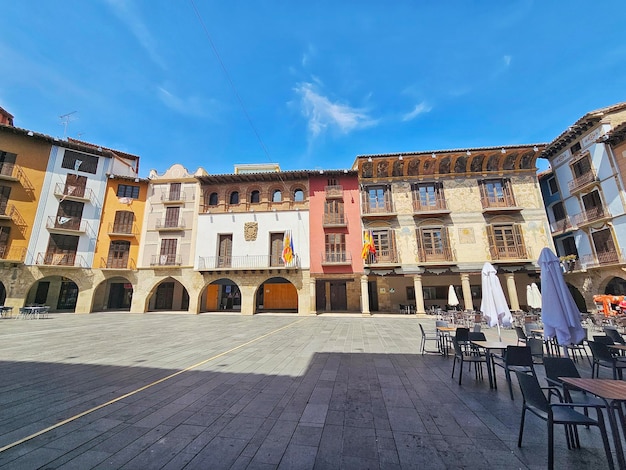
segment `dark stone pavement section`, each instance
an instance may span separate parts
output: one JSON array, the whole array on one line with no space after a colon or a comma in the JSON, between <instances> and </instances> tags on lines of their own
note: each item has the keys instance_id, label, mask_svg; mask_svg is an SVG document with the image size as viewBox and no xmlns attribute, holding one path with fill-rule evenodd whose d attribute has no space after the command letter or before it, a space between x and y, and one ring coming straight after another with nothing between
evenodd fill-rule
<instances>
[{"instance_id":1,"label":"dark stone pavement section","mask_svg":"<svg viewBox=\"0 0 626 470\"><path fill-rule=\"evenodd\" d=\"M6 447L31 436L38 435L0 452L0 469L360 469L448 469L452 468L539 469L547 467L547 426L530 414L526 423L523 448L516 447L522 401L520 391L514 382L515 401L511 401L502 370L497 368L498 390L489 390L486 371L483 380L475 380L473 371L464 371L463 385L451 377L452 357L419 353L420 335L418 322L433 330L434 317L378 316L367 318L356 315L333 316L255 315L108 314L58 314L42 320L0 320L0 447ZM555 429L556 466L571 469L608 468L598 430L580 428L582 449L567 450L562 426ZM515 343L514 331L504 329L503 339ZM590 375L589 365L578 363L584 377ZM486 330L488 339L498 339L496 330ZM543 367L537 366L538 375L543 376Z\"/></svg>"}]
</instances>

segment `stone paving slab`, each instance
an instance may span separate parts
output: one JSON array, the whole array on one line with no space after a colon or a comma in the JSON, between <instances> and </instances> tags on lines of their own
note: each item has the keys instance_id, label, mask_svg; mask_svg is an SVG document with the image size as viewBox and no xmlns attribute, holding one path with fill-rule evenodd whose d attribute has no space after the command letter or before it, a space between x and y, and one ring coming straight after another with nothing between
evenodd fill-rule
<instances>
[{"instance_id":1,"label":"stone paving slab","mask_svg":"<svg viewBox=\"0 0 626 470\"><path fill-rule=\"evenodd\" d=\"M472 372L465 372L462 387L451 375L453 357L419 353L419 322L432 331L434 317L396 316L325 315L306 317L294 315L196 315L107 313L103 314L54 314L43 320L0 320L0 449L0 469L112 469L280 469L545 468L547 459L547 431L545 423L529 415L522 449L516 447L522 399L515 383L515 401L510 399L503 372L498 370L499 390L489 390L487 378L476 381ZM556 466L573 469L608 468L598 431L580 429L582 449L568 450L561 428L555 430ZM514 330L503 330L503 340L516 343ZM589 376L588 364L579 363L583 376ZM496 330L486 330L487 339L497 339Z\"/></svg>"}]
</instances>

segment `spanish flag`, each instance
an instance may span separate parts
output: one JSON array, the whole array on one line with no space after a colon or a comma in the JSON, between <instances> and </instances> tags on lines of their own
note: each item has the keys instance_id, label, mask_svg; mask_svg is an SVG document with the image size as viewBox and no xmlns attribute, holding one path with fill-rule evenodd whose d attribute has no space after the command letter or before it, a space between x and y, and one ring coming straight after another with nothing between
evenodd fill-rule
<instances>
[{"instance_id":1,"label":"spanish flag","mask_svg":"<svg viewBox=\"0 0 626 470\"><path fill-rule=\"evenodd\" d=\"M375 254L376 251L371 231L364 231L363 246L361 255L363 260L366 260L369 254Z\"/></svg>"},{"instance_id":2,"label":"spanish flag","mask_svg":"<svg viewBox=\"0 0 626 470\"><path fill-rule=\"evenodd\" d=\"M286 231L284 235L283 244L283 249L281 258L286 265L292 262L294 257L294 253L293 242L290 231Z\"/></svg>"}]
</instances>

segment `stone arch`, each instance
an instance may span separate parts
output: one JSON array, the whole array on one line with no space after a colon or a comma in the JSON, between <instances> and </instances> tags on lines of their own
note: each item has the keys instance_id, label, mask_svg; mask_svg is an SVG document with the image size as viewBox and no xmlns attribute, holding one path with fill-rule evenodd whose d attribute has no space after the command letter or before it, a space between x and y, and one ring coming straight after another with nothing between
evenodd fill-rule
<instances>
[{"instance_id":1,"label":"stone arch","mask_svg":"<svg viewBox=\"0 0 626 470\"><path fill-rule=\"evenodd\" d=\"M179 280L169 276L158 281L152 288L146 298L144 307L144 311L187 311L189 308L189 291L185 285Z\"/></svg>"},{"instance_id":2,"label":"stone arch","mask_svg":"<svg viewBox=\"0 0 626 470\"><path fill-rule=\"evenodd\" d=\"M289 312L298 313L298 291L296 285L290 280L283 276L269 277L261 283L257 289L255 295L255 313L271 311Z\"/></svg>"},{"instance_id":3,"label":"stone arch","mask_svg":"<svg viewBox=\"0 0 626 470\"><path fill-rule=\"evenodd\" d=\"M500 156L497 154L492 154L487 160L485 170L490 172L499 170L501 161Z\"/></svg>"},{"instance_id":4,"label":"stone arch","mask_svg":"<svg viewBox=\"0 0 626 470\"><path fill-rule=\"evenodd\" d=\"M385 160L379 160L376 164L376 175L374 175L378 178L384 178L389 176L389 161Z\"/></svg>"},{"instance_id":5,"label":"stone arch","mask_svg":"<svg viewBox=\"0 0 626 470\"><path fill-rule=\"evenodd\" d=\"M503 169L506 170L513 170L516 168L516 164L518 159L518 154L517 152L513 152L507 154L504 159L503 165Z\"/></svg>"},{"instance_id":6,"label":"stone arch","mask_svg":"<svg viewBox=\"0 0 626 470\"><path fill-rule=\"evenodd\" d=\"M254 186L249 186L246 190L245 198L245 202L249 204L258 204L262 202L263 200L263 192L260 186L258 185L252 185ZM253 203L252 198L254 192L258 193L258 201Z\"/></svg>"},{"instance_id":7,"label":"stone arch","mask_svg":"<svg viewBox=\"0 0 626 470\"><path fill-rule=\"evenodd\" d=\"M132 282L127 278L123 276L113 276L103 280L95 287L92 302L91 312L111 310L120 311L130 311L134 289Z\"/></svg>"},{"instance_id":8,"label":"stone arch","mask_svg":"<svg viewBox=\"0 0 626 470\"><path fill-rule=\"evenodd\" d=\"M24 305L44 305L49 306L52 312L58 311L75 312L80 290L79 283L67 276L57 275L42 276L36 279L30 287L24 300Z\"/></svg>"},{"instance_id":9,"label":"stone arch","mask_svg":"<svg viewBox=\"0 0 626 470\"><path fill-rule=\"evenodd\" d=\"M582 294L575 286L569 283L566 283L567 286L580 312L583 312L587 311L587 308L584 296Z\"/></svg>"},{"instance_id":10,"label":"stone arch","mask_svg":"<svg viewBox=\"0 0 626 470\"><path fill-rule=\"evenodd\" d=\"M296 202L303 202L307 200L307 193L305 185L301 183L295 183L290 186L289 191L289 197L291 201ZM296 193L301 190L302 194L302 196L301 194L302 199L297 199L296 197Z\"/></svg>"},{"instance_id":11,"label":"stone arch","mask_svg":"<svg viewBox=\"0 0 626 470\"><path fill-rule=\"evenodd\" d=\"M200 313L215 311L241 311L241 305L242 295L240 287L236 282L229 278L220 278L206 284L199 294L198 307Z\"/></svg>"},{"instance_id":12,"label":"stone arch","mask_svg":"<svg viewBox=\"0 0 626 470\"><path fill-rule=\"evenodd\" d=\"M475 156L471 159L470 166L470 171L476 173L482 172L483 170L483 165L485 156L482 154L480 154Z\"/></svg>"},{"instance_id":13,"label":"stone arch","mask_svg":"<svg viewBox=\"0 0 626 470\"><path fill-rule=\"evenodd\" d=\"M404 175L404 161L399 159L393 162L392 175L392 176L397 177L405 176Z\"/></svg>"},{"instance_id":14,"label":"stone arch","mask_svg":"<svg viewBox=\"0 0 626 470\"><path fill-rule=\"evenodd\" d=\"M626 280L616 276L608 280L604 290L604 294L611 295L626 295Z\"/></svg>"}]
</instances>

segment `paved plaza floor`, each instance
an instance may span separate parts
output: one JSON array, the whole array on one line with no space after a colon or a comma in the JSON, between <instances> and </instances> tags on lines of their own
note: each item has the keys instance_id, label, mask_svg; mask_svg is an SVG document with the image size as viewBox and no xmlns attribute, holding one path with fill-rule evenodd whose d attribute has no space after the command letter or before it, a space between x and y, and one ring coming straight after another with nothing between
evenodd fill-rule
<instances>
[{"instance_id":1,"label":"paved plaza floor","mask_svg":"<svg viewBox=\"0 0 626 470\"><path fill-rule=\"evenodd\" d=\"M476 381L473 372L464 371L462 387L451 376L453 357L419 353L420 335L419 322L432 331L435 318L408 316L372 316L220 315L102 313L97 315L57 314L42 320L0 319L0 468L21 469L387 469L506 469L547 468L547 426L532 414L527 417L523 448L516 447L523 398L514 379L515 401L510 398L502 370L497 369L499 389L490 391L487 379ZM598 429L580 429L582 449L567 450L562 426L555 429L555 458L557 469L608 469ZM503 339L515 343L514 330L503 330ZM487 339L497 339L497 330L486 330ZM589 366L581 363L583 376L589 376Z\"/></svg>"}]
</instances>

